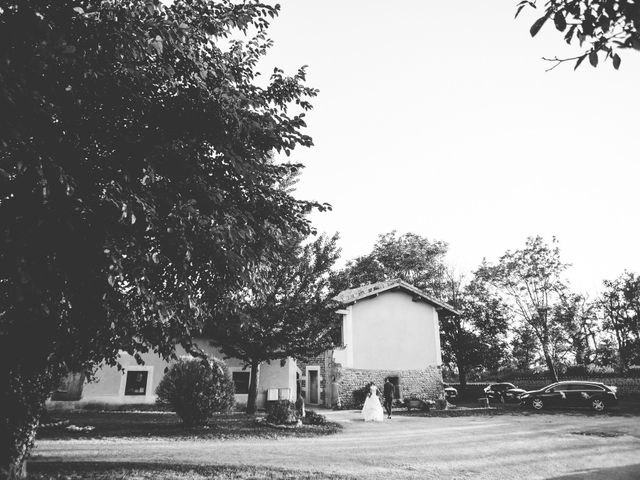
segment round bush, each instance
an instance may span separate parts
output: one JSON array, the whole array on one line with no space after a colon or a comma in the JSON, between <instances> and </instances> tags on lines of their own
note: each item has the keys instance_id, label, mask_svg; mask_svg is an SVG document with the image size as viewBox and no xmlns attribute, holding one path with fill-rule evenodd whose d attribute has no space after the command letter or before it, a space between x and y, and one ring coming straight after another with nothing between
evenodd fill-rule
<instances>
[{"instance_id":1,"label":"round bush","mask_svg":"<svg viewBox=\"0 0 640 480\"><path fill-rule=\"evenodd\" d=\"M170 367L157 388L156 393L160 402L168 404L187 426L205 425L214 413L228 410L234 403L234 385L230 378L223 362L215 359L195 359L182 359Z\"/></svg>"}]
</instances>

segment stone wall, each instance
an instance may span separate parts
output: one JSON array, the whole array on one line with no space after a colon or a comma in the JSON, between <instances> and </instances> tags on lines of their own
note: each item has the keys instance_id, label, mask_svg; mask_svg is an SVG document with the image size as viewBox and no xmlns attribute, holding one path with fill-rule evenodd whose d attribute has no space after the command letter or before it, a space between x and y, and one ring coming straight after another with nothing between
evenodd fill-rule
<instances>
[{"instance_id":1,"label":"stone wall","mask_svg":"<svg viewBox=\"0 0 640 480\"><path fill-rule=\"evenodd\" d=\"M410 395L418 398L434 400L444 397L444 393L441 372L436 366L429 366L421 370L368 370L343 368L338 364L333 364L333 374L336 378L337 392L334 392L334 404L339 403L340 408L360 408L353 394L354 390L360 389L371 381L381 390L384 383L384 377L399 377L400 400Z\"/></svg>"}]
</instances>

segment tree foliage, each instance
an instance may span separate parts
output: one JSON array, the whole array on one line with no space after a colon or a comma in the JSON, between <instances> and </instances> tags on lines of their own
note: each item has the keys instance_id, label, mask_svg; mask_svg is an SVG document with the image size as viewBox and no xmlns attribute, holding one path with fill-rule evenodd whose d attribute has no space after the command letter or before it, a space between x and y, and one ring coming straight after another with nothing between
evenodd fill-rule
<instances>
[{"instance_id":1,"label":"tree foliage","mask_svg":"<svg viewBox=\"0 0 640 480\"><path fill-rule=\"evenodd\" d=\"M12 448L2 449L1 468L19 476L33 435L36 416L62 368L80 368L103 361L113 364L120 349L133 353L152 349L170 356L177 341L189 346L190 333L198 329L211 301L251 274L251 267L267 244L278 243L284 232L309 232L308 210L324 206L296 200L279 184L301 166L272 162L273 151L289 153L297 146L311 146L312 140L303 133L304 115L317 91L306 86L304 68L290 78L277 68L268 81L257 83L256 65L271 44L264 31L279 8L251 1L237 5L230 1L178 0L170 3L84 0L1 0L0 9L0 328L9 388L3 390L3 439ZM245 42L237 39L251 30L258 33ZM24 402L30 402L30 412L23 412Z\"/></svg>"},{"instance_id":2,"label":"tree foliage","mask_svg":"<svg viewBox=\"0 0 640 480\"><path fill-rule=\"evenodd\" d=\"M523 327L516 330L512 339L511 340L511 351L512 357L515 363L515 367L519 370L529 370L536 364L539 357L540 348L538 339L532 328L525 324Z\"/></svg>"},{"instance_id":3,"label":"tree foliage","mask_svg":"<svg viewBox=\"0 0 640 480\"><path fill-rule=\"evenodd\" d=\"M550 374L555 382L557 379L556 366L554 362L554 339L557 323L552 313L553 309L560 301L561 296L566 288L562 275L567 265L561 262L559 250L555 237L550 245L546 244L542 237L528 237L524 249L506 252L495 265L484 263L476 273L477 277L493 287L509 305L512 311L521 321L532 329L537 338Z\"/></svg>"},{"instance_id":4,"label":"tree foliage","mask_svg":"<svg viewBox=\"0 0 640 480\"><path fill-rule=\"evenodd\" d=\"M338 317L334 312L334 306L328 297L329 287L328 279L330 270L338 258L337 235L330 238L321 236L306 244L299 235L294 235L268 258L264 258L251 280L225 298L206 327L206 332L226 355L243 360L251 367L251 372L247 410L250 414L255 411L259 378L259 367L262 363L280 360L284 362L289 357L300 360L306 360L334 346Z\"/></svg>"},{"instance_id":5,"label":"tree foliage","mask_svg":"<svg viewBox=\"0 0 640 480\"><path fill-rule=\"evenodd\" d=\"M462 385L466 385L467 375L472 369L480 367L484 369L497 369L505 363L507 354L507 332L510 325L510 312L500 297L490 291L482 281L475 279L463 285L461 279L449 274L447 301L459 311L461 315L444 316L440 319L443 359L446 363L456 363L459 380Z\"/></svg>"},{"instance_id":6,"label":"tree foliage","mask_svg":"<svg viewBox=\"0 0 640 480\"><path fill-rule=\"evenodd\" d=\"M640 51L640 4L626 0L551 0L544 3L543 14L531 25L530 32L534 37L546 23L553 23L556 30L562 34L567 44L579 43L583 53L575 57L546 59L556 63L552 68L564 62L575 61L574 68L578 67L586 58L593 67L611 58L613 68L618 69L621 63L620 50L632 48ZM526 7L537 7L537 0L523 0L518 2L516 16Z\"/></svg>"},{"instance_id":7,"label":"tree foliage","mask_svg":"<svg viewBox=\"0 0 640 480\"><path fill-rule=\"evenodd\" d=\"M640 363L640 276L630 272L626 272L614 280L604 280L605 289L601 296L600 301L604 321L603 326L606 331L613 333L617 345L619 368L622 372L626 371L630 365Z\"/></svg>"},{"instance_id":8,"label":"tree foliage","mask_svg":"<svg viewBox=\"0 0 640 480\"><path fill-rule=\"evenodd\" d=\"M430 241L425 237L411 233L398 236L395 230L386 234L380 234L372 252L348 262L345 268L335 273L332 278L332 287L335 292L367 284L395 278L399 278L435 296L442 296L446 283L446 269L444 258L448 247L446 243L441 241Z\"/></svg>"},{"instance_id":9,"label":"tree foliage","mask_svg":"<svg viewBox=\"0 0 640 480\"><path fill-rule=\"evenodd\" d=\"M169 405L187 426L203 425L207 423L214 413L227 411L234 404L234 385L229 376L226 366L222 361L211 358L189 358L179 360L171 366L157 387L156 392L159 400Z\"/></svg>"},{"instance_id":10,"label":"tree foliage","mask_svg":"<svg viewBox=\"0 0 640 480\"><path fill-rule=\"evenodd\" d=\"M594 363L597 349L596 338L598 331L597 306L595 302L591 302L583 295L572 293L562 294L559 303L553 308L553 322L557 329L557 345L555 349L558 362L563 353L567 353L573 357L571 362L578 366L586 367Z\"/></svg>"}]
</instances>

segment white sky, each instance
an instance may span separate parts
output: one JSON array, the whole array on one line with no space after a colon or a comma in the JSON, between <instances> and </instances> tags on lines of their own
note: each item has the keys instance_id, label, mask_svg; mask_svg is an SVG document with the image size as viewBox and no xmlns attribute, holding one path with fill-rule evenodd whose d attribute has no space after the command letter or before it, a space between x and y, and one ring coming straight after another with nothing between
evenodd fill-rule
<instances>
[{"instance_id":1,"label":"white sky","mask_svg":"<svg viewBox=\"0 0 640 480\"><path fill-rule=\"evenodd\" d=\"M559 238L563 260L573 265L567 274L576 290L595 294L604 278L614 278L625 269L640 272L638 205L637 185L640 180L639 140L638 132L640 53L624 52L621 69L617 73L609 62L594 70L587 61L574 73L572 65L563 65L549 73L540 57L571 54L550 21L533 40L527 30L540 13L532 10L514 21L516 0L403 1L351 0L286 0L268 35L277 43L264 62L265 70L277 66L292 74L300 65L309 64L309 84L321 90L308 117L308 132L314 139L316 147L294 151L293 160L307 164L297 196L332 203L333 211L312 217L319 232L340 232L344 261L370 251L378 234L396 229L401 234L409 231L450 243L449 262L462 272L473 271L485 256L491 262L506 250L522 247L528 235Z\"/></svg>"}]
</instances>

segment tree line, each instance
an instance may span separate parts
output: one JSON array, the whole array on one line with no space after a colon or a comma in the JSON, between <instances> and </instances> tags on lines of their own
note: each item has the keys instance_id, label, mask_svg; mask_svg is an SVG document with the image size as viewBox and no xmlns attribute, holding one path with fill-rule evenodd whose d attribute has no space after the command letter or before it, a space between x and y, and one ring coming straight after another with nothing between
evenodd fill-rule
<instances>
[{"instance_id":1,"label":"tree line","mask_svg":"<svg viewBox=\"0 0 640 480\"><path fill-rule=\"evenodd\" d=\"M603 281L603 290L595 299L572 290L564 275L569 265L562 262L558 243L555 238L548 242L538 236L528 238L522 248L507 251L494 262L485 261L466 277L455 272L446 262L447 244L410 233L398 236L396 232L380 235L371 253L348 262L345 268L332 274L332 284L335 290L392 278L400 278L451 304L460 314L440 318L443 360L459 377L460 383L465 384L469 373L492 372L508 369L528 370L545 369L552 380L557 381L559 371L574 366L587 370L595 368L611 369L624 374L633 366L640 364L640 275L625 271L616 279Z\"/></svg>"}]
</instances>

